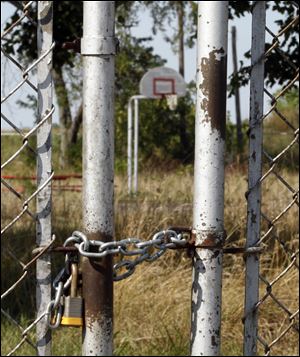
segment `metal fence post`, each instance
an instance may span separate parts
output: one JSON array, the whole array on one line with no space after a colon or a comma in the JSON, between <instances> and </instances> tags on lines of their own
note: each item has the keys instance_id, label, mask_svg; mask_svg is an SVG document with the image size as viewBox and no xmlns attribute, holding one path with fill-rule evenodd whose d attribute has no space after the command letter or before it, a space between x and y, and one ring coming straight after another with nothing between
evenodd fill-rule
<instances>
[{"instance_id":1,"label":"metal fence post","mask_svg":"<svg viewBox=\"0 0 300 357\"><path fill-rule=\"evenodd\" d=\"M49 51L52 46L53 32L53 1L38 1L38 28L37 37L39 58L48 51L50 52L38 63L37 70L38 92L38 118L39 122L52 112L52 79L51 75L52 63L52 51ZM51 140L52 115L37 129L37 186L40 187L48 180L52 173L52 166L51 159L52 155ZM38 246L47 246L51 241L51 208L52 204L51 189L51 182L37 194L36 208L37 214L36 241ZM37 316L39 316L46 310L47 306L51 299L51 262L49 254L45 254L36 261L36 277L37 281L36 290ZM43 356L51 356L51 334L45 316L37 325L37 347L38 355Z\"/></svg>"},{"instance_id":2,"label":"metal fence post","mask_svg":"<svg viewBox=\"0 0 300 357\"><path fill-rule=\"evenodd\" d=\"M196 246L202 246L207 248L196 248L193 264L191 342L191 356L220 356L222 273L222 260L223 254L222 247L225 235L224 228L224 161L225 139L226 109L227 28L228 24L228 1L210 1L198 3L198 43L197 66L197 93L196 118L195 157L193 223L196 235Z\"/></svg>"},{"instance_id":3,"label":"metal fence post","mask_svg":"<svg viewBox=\"0 0 300 357\"><path fill-rule=\"evenodd\" d=\"M255 1L252 13L252 32L251 65L252 65L250 87L250 112L249 135L249 164L248 187L248 194L247 198L248 202L247 215L247 238L246 247L255 246L260 239L261 203L261 185L260 181L262 174L262 149L263 137L262 126L263 108L264 86L264 63L265 41L265 1ZM248 255L246 261L245 307L244 346L244 356L252 356L256 355L257 345L257 316L258 312L255 306L259 298L259 260L257 255Z\"/></svg>"},{"instance_id":4,"label":"metal fence post","mask_svg":"<svg viewBox=\"0 0 300 357\"><path fill-rule=\"evenodd\" d=\"M81 44L81 52L83 57L84 76L83 81L83 226L88 239L92 240L111 241L114 235L113 214L114 174L114 77L116 40L114 34L115 1L84 1L83 37ZM82 265L84 307L85 314L84 318L85 324L83 331L83 355L104 356L112 356L113 346L113 291L112 258L111 255L101 259L83 258Z\"/></svg>"}]
</instances>

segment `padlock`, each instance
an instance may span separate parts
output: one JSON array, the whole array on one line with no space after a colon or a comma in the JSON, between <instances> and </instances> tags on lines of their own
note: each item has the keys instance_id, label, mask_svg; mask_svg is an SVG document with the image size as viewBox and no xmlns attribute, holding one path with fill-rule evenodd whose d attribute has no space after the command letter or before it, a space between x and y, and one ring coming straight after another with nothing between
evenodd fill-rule
<instances>
[{"instance_id":1,"label":"padlock","mask_svg":"<svg viewBox=\"0 0 300 357\"><path fill-rule=\"evenodd\" d=\"M61 321L61 325L66 326L83 326L83 301L82 297L77 297L78 279L78 263L71 263L71 273L72 277L70 291L70 296L64 297L64 311L63 316Z\"/></svg>"}]
</instances>

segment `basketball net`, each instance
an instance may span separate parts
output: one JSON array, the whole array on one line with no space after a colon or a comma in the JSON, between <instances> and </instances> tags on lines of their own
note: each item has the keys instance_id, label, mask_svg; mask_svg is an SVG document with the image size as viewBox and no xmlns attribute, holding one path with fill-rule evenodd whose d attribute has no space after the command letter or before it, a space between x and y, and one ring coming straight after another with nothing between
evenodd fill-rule
<instances>
[{"instance_id":1,"label":"basketball net","mask_svg":"<svg viewBox=\"0 0 300 357\"><path fill-rule=\"evenodd\" d=\"M176 109L178 102L178 96L175 94L169 94L165 95L167 102L167 104L170 110L174 111Z\"/></svg>"}]
</instances>

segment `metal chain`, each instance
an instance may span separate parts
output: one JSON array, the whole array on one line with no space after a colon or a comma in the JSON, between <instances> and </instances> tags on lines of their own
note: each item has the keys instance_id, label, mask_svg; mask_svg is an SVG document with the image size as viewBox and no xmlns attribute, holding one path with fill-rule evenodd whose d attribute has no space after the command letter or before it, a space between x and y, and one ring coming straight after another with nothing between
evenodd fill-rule
<instances>
[{"instance_id":1,"label":"metal chain","mask_svg":"<svg viewBox=\"0 0 300 357\"><path fill-rule=\"evenodd\" d=\"M154 234L151 240L143 241L137 238L128 238L117 241L103 242L104 241L89 240L85 234L79 231L74 231L72 235L66 239L62 247L56 247L51 251L66 252L65 266L57 275L54 279L52 284L56 292L54 300L50 301L47 308L48 318L48 323L50 328L56 328L59 326L61 319L62 300L65 290L67 290L71 284L72 279L70 265L73 256L79 254L82 256L90 258L99 259L109 255L121 255L121 260L113 265L113 281L119 281L131 276L134 272L137 265L143 262L153 262L162 256L169 249L192 248L197 248L212 249L216 248L220 249L220 247L195 245L195 237L196 231L190 227L175 226L165 230L160 231ZM263 247L258 247L254 246L249 248L237 247L222 248L224 253L228 253L233 254L238 253L242 253L246 256L253 254L257 254L263 252ZM54 324L50 321L52 313L56 316ZM34 249L33 254L39 253L39 249ZM122 259L125 257L135 257L135 259ZM121 273L122 268L126 271Z\"/></svg>"},{"instance_id":2,"label":"metal chain","mask_svg":"<svg viewBox=\"0 0 300 357\"><path fill-rule=\"evenodd\" d=\"M142 241L136 238L129 238L118 241L105 242L92 240L88 240L86 236L81 232L77 231L73 232L72 236L66 239L63 246L66 247L72 244L77 248L80 255L91 258L102 258L108 255L113 255L120 254L122 257L127 256L136 256L135 260L122 260L113 265L113 281L119 281L128 277L134 273L136 266L144 261L151 262L155 261L165 253L167 249L173 249L179 247L183 247L187 245L187 240L183 238L183 234L172 230L165 230L156 233L150 241ZM50 301L47 307L46 313L48 317L48 325L51 329L55 329L60 326L63 310L63 300L64 292L70 287L72 279L70 268L70 264L72 260L70 253L66 253L65 266L60 271L54 279L52 286L56 291L54 299ZM123 273L117 273L123 268L127 270ZM90 250L96 246L96 253ZM153 248L157 252L150 253ZM52 321L52 315L54 315L54 319Z\"/></svg>"},{"instance_id":3,"label":"metal chain","mask_svg":"<svg viewBox=\"0 0 300 357\"><path fill-rule=\"evenodd\" d=\"M73 232L72 236L65 241L64 246L74 243L74 246L77 248L80 255L91 258L102 258L108 255L115 255L119 254L123 257L136 256L135 260L122 260L113 266L114 274L113 280L118 281L130 276L134 271L136 266L144 261L151 262L155 261L165 253L167 249L173 249L187 246L187 240L184 238L182 233L179 233L173 230L163 230L154 234L151 240L147 241L143 241L137 238L128 238L118 241L105 242L93 240L88 240L86 236L81 232L77 231ZM127 272L118 275L118 272L122 267L126 268ZM157 251L151 253L152 248Z\"/></svg>"}]
</instances>

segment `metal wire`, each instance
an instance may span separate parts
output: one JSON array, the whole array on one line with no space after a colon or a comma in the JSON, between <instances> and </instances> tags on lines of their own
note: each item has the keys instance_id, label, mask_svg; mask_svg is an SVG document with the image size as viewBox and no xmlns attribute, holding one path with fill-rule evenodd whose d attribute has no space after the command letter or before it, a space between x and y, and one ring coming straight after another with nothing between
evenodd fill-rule
<instances>
[{"instance_id":1,"label":"metal wire","mask_svg":"<svg viewBox=\"0 0 300 357\"><path fill-rule=\"evenodd\" d=\"M4 214L1 220L1 235L6 233L1 252L6 255L6 259L10 258L13 259L11 264L18 264L22 269L21 273L18 277L14 277L14 282L1 293L1 302L10 297L16 288L22 289L24 285L24 280L28 279L30 271L40 257L44 255L54 242L55 238L31 260L25 263L19 258L19 253L11 249L13 237L13 228L17 228L17 223L23 221L25 212L35 222L36 220L35 207L32 203L40 193L51 185L52 178L54 173L52 171L47 178L37 185L37 187L26 197L18 192L15 186L1 177L1 184L7 189L5 199L10 200L21 201L22 207L20 211L15 210L14 216L10 218ZM24 66L21 59L12 54L6 52L4 45L8 44L12 41L14 34L14 30L23 23L30 21L35 27L37 24L32 18L37 11L37 2L31 1L17 3L16 18L13 23L4 30L1 35L1 55L10 63L13 73L18 72L22 79L6 94L1 93L1 107L5 110L5 104L14 105L14 94L19 92L26 84L36 97L39 91L33 77L38 67L45 58L54 51L54 43L36 59L31 63ZM37 150L33 148L29 142L31 138L35 138L38 132L51 117L54 111L54 106L52 109L44 113L28 132L24 133L22 129L18 127L18 117L8 117L10 116L1 112L1 119L17 134L15 138L19 138L19 148L8 157L1 164L1 172L2 176L5 169L8 173L12 173L25 157L27 153L34 154L37 158ZM18 336L19 340L14 346L9 346L10 350L7 354L9 356L17 352L25 343L29 345L33 348L33 352L37 353L35 333L35 327L43 318L47 318L47 309L37 317L31 320L32 321L25 329L18 321L18 317L12 316L12 312L4 308L0 311L6 321L16 327L14 331L15 336ZM28 246L28 253L32 251L33 247Z\"/></svg>"},{"instance_id":2,"label":"metal wire","mask_svg":"<svg viewBox=\"0 0 300 357\"><path fill-rule=\"evenodd\" d=\"M299 24L299 15L295 14L288 24L275 35L267 26L266 31L273 39L272 44L265 53L265 61L274 50L286 64L291 74L290 81L275 94L270 93L271 89L264 88L264 93L271 99L271 108L262 115L261 120L256 121L251 129L260 127L261 123L266 124L270 117L274 120L285 124L287 133L291 138L279 152L271 155L264 146L262 159L263 171L259 180L250 188L246 196L248 200L248 212L252 210L249 204L249 193L256 195L256 199L262 201L261 212L252 212L257 220L261 220L261 232L256 245L264 244L272 248L261 254L260 259L271 259L274 254L281 255L279 270L270 268L261 270L259 274L260 287L259 292L259 301L246 312L243 321L250 316L258 315L258 336L255 335L255 326L252 330L253 338L258 340L259 350L261 346L264 355L269 356L274 351L274 347L278 347L284 338L295 332L299 335L299 318L298 299L296 295L293 300L287 301L275 287L284 281L288 284L288 280L293 273L299 274L299 242L291 237L283 239L279 233L280 227L283 231L289 210L293 210L296 219L296 209L299 213L299 187L294 187L289 181L281 164L286 156L297 146L299 151L299 123L292 122L288 115L281 110L279 104L288 90L299 83L299 64L286 56L282 50L284 37ZM276 181L281 183L286 191L286 203L277 202L275 212L266 212L265 204L269 198L270 191L273 195L272 199L276 200L277 191L271 187ZM259 317L263 315L269 304L281 314L282 318L276 328L269 329L267 325L260 321ZM278 137L280 133L275 134L271 137L274 143ZM258 187L260 185L262 194L260 198ZM291 3L298 9L298 5L295 1ZM252 261L253 268L258 262ZM268 199L265 193L268 189ZM245 335L245 341L250 337ZM247 329L248 334L252 329ZM254 7L259 3L255 2ZM246 295L251 292L246 291Z\"/></svg>"}]
</instances>

